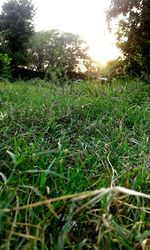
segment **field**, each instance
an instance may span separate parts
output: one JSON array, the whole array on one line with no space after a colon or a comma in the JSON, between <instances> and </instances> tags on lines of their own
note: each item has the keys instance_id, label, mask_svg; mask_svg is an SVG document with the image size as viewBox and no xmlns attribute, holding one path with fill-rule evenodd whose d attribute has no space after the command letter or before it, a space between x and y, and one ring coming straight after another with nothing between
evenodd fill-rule
<instances>
[{"instance_id":1,"label":"field","mask_svg":"<svg viewBox=\"0 0 150 250\"><path fill-rule=\"evenodd\" d=\"M15 250L37 250L90 249L97 250L138 249L145 250L150 249L150 85L143 84L138 79L117 79L116 82L103 85L94 81L77 82L72 86L61 87L52 85L39 80L33 80L29 82L18 81L12 84L5 82L0 82L0 249Z\"/></svg>"}]
</instances>

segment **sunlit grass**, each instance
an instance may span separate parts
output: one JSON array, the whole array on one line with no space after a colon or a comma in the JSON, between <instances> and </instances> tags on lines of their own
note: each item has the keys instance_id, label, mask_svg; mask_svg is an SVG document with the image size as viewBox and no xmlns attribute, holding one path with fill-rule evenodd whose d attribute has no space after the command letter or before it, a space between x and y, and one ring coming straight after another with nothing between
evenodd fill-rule
<instances>
[{"instance_id":1,"label":"sunlit grass","mask_svg":"<svg viewBox=\"0 0 150 250\"><path fill-rule=\"evenodd\" d=\"M96 82L89 82L77 83L73 86L58 87L36 80L29 83L17 82L12 84L6 83L0 85L0 209L0 249L93 249L147 249L150 245L150 136L150 87L135 80L125 79L103 85Z\"/></svg>"}]
</instances>

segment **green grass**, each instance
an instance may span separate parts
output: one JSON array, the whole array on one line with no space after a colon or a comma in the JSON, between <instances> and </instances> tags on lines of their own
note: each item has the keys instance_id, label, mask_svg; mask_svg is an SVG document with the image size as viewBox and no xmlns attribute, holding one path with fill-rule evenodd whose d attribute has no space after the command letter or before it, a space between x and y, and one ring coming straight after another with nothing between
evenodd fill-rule
<instances>
[{"instance_id":1,"label":"green grass","mask_svg":"<svg viewBox=\"0 0 150 250\"><path fill-rule=\"evenodd\" d=\"M150 85L145 85L137 80L125 79L105 85L101 85L95 82L76 83L72 88L67 86L63 89L39 81L8 83L0 83L0 249L32 250L95 249L113 250L118 249L150 249Z\"/></svg>"}]
</instances>

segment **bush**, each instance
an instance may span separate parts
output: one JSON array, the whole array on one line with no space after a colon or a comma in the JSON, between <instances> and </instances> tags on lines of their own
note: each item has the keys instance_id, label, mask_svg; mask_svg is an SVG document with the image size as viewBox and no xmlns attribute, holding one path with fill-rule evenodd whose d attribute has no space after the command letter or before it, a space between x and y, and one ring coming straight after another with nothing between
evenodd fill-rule
<instances>
[{"instance_id":1,"label":"bush","mask_svg":"<svg viewBox=\"0 0 150 250\"><path fill-rule=\"evenodd\" d=\"M7 55L9 54L0 54L1 69L1 75L2 79L10 79L11 77L11 66L10 68L11 58Z\"/></svg>"}]
</instances>

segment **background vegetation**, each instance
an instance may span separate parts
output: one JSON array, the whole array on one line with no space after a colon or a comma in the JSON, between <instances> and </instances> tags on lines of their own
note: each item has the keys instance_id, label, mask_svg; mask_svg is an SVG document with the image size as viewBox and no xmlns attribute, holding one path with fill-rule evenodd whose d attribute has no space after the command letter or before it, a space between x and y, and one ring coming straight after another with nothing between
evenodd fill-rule
<instances>
[{"instance_id":1,"label":"background vegetation","mask_svg":"<svg viewBox=\"0 0 150 250\"><path fill-rule=\"evenodd\" d=\"M118 23L118 45L122 52L123 57L108 63L107 67L102 70L88 57L88 48L85 42L77 35L56 30L38 32L34 32L33 18L35 14L35 8L30 0L9 0L3 5L0 17L0 157L0 249L30 250L96 249L109 250L113 249L146 250L150 248L150 108L150 89L149 80L149 2L145 1L128 0L124 1L112 0L108 16L110 26L115 17ZM20 76L33 78L29 81L15 80ZM107 81L96 79L100 74L108 77ZM76 80L77 72L81 80ZM85 71L84 75L81 71L81 66Z\"/></svg>"},{"instance_id":2,"label":"background vegetation","mask_svg":"<svg viewBox=\"0 0 150 250\"><path fill-rule=\"evenodd\" d=\"M59 68L61 75L68 74L71 72L80 72L83 70L85 71L92 68L92 60L88 54L88 47L84 40L78 35L70 33L65 32L61 32L57 30L45 31L39 32L35 32L34 29L33 19L35 14L35 8L30 0L10 0L2 5L2 12L0 16L0 31L1 39L0 43L1 47L1 53L6 54L6 52L11 59L12 75L14 76L18 72L18 68L26 68L40 72L44 72L48 71L49 73L55 68Z\"/></svg>"},{"instance_id":3,"label":"background vegetation","mask_svg":"<svg viewBox=\"0 0 150 250\"><path fill-rule=\"evenodd\" d=\"M118 47L120 48L123 54L124 62L126 66L127 71L131 73L140 75L144 79L148 81L150 72L150 0L138 0L140 1L132 0L127 0L123 1L115 0L111 0L111 4L110 8L107 13L108 13L108 18L110 26L113 27L113 22L110 21L118 20L118 24L117 33Z\"/></svg>"}]
</instances>

